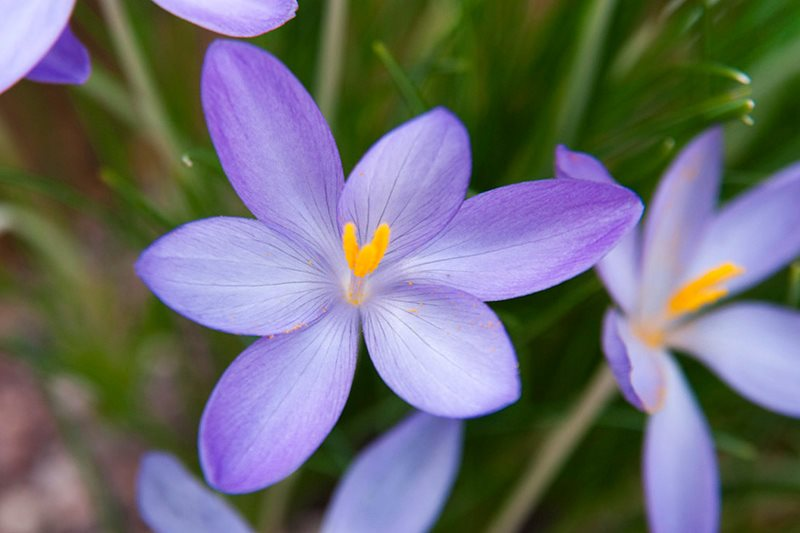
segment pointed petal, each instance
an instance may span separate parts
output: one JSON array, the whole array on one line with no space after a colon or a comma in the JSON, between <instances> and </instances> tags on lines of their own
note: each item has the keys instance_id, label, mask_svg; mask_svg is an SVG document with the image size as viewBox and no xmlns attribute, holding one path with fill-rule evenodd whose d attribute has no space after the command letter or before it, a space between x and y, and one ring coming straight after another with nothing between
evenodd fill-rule
<instances>
[{"instance_id":1,"label":"pointed petal","mask_svg":"<svg viewBox=\"0 0 800 533\"><path fill-rule=\"evenodd\" d=\"M208 483L223 492L240 493L255 491L281 480L299 468L318 447L328 434L339 417L347 399L354 374L358 341L358 318L354 306L333 309L317 323L292 333L262 338L245 350L230 366L217 384L205 408L201 422L199 439L201 463Z\"/></svg>"},{"instance_id":2,"label":"pointed petal","mask_svg":"<svg viewBox=\"0 0 800 533\"><path fill-rule=\"evenodd\" d=\"M176 458L170 454L162 452L149 452L142 458L137 485L138 508L143 521L156 533L179 533L183 532L204 533L248 533L252 531L240 516L222 497L210 490L184 468Z\"/></svg>"},{"instance_id":3,"label":"pointed petal","mask_svg":"<svg viewBox=\"0 0 800 533\"><path fill-rule=\"evenodd\" d=\"M235 37L253 37L270 31L282 25L294 17L298 7L296 0L227 0L223 2L216 0L152 0L158 5L175 15L201 27L220 34Z\"/></svg>"},{"instance_id":4,"label":"pointed petal","mask_svg":"<svg viewBox=\"0 0 800 533\"><path fill-rule=\"evenodd\" d=\"M616 184L616 182L601 162L592 156L583 152L572 151L563 145L558 145L555 154L555 172L556 178L562 178L579 179L605 183Z\"/></svg>"},{"instance_id":5,"label":"pointed petal","mask_svg":"<svg viewBox=\"0 0 800 533\"><path fill-rule=\"evenodd\" d=\"M28 79L43 83L80 84L86 82L91 72L91 65L88 51L72 32L69 26L66 26L56 42L34 69L27 74Z\"/></svg>"},{"instance_id":6,"label":"pointed petal","mask_svg":"<svg viewBox=\"0 0 800 533\"><path fill-rule=\"evenodd\" d=\"M704 417L675 362L669 358L665 364L668 390L663 409L650 417L647 425L644 452L644 479L650 528L653 533L714 533L718 531L719 513L719 482L716 458L710 432Z\"/></svg>"},{"instance_id":7,"label":"pointed petal","mask_svg":"<svg viewBox=\"0 0 800 533\"><path fill-rule=\"evenodd\" d=\"M789 416L800 417L800 313L765 303L748 302L732 304L704 315L688 323L670 336L670 341L677 347L695 355L741 394L759 405Z\"/></svg>"},{"instance_id":8,"label":"pointed petal","mask_svg":"<svg viewBox=\"0 0 800 533\"><path fill-rule=\"evenodd\" d=\"M669 295L679 282L685 268L695 250L699 236L711 217L717 200L721 173L723 141L721 128L715 127L696 137L679 153L662 178L649 209L644 228L642 256L642 286L647 292L647 297L642 299L642 312L644 316L653 316L661 313Z\"/></svg>"},{"instance_id":9,"label":"pointed petal","mask_svg":"<svg viewBox=\"0 0 800 533\"><path fill-rule=\"evenodd\" d=\"M698 247L698 251L687 274L687 280L725 262L732 262L744 268L744 274L725 283L731 293L740 292L772 274L800 255L800 168L800 164L795 164L776 174L755 188L743 194L725 206L709 225Z\"/></svg>"},{"instance_id":10,"label":"pointed petal","mask_svg":"<svg viewBox=\"0 0 800 533\"><path fill-rule=\"evenodd\" d=\"M378 531L385 533L423 533L432 527L441 511L454 482L460 465L463 436L463 423L459 420L439 418L423 413L416 413L407 418L360 453L338 486L323 520L322 533L370 533Z\"/></svg>"},{"instance_id":11,"label":"pointed petal","mask_svg":"<svg viewBox=\"0 0 800 533\"><path fill-rule=\"evenodd\" d=\"M208 49L203 70L201 91L203 106L210 133L224 169L237 193L255 216L283 232L298 235L301 241L313 243L332 257L342 251L336 219L336 207L343 184L343 173L336 145L327 124L310 96L293 74L275 57L250 44L230 41L215 41Z\"/></svg>"},{"instance_id":12,"label":"pointed petal","mask_svg":"<svg viewBox=\"0 0 800 533\"><path fill-rule=\"evenodd\" d=\"M359 162L351 173L341 198L339 209L340 223L354 222L358 230L360 242L369 242L376 227L387 222L391 229L391 241L384 261L390 262L406 255L428 241L443 229L463 203L471 171L471 159L468 134L458 118L443 108L436 108L394 129L375 143Z\"/></svg>"},{"instance_id":13,"label":"pointed petal","mask_svg":"<svg viewBox=\"0 0 800 533\"><path fill-rule=\"evenodd\" d=\"M237 334L263 335L291 330L316 320L330 304L334 289L331 276L319 262L317 255L256 220L228 217L217 217L188 223L161 238L144 251L136 264L137 274L162 301L179 313L205 326Z\"/></svg>"},{"instance_id":14,"label":"pointed petal","mask_svg":"<svg viewBox=\"0 0 800 533\"><path fill-rule=\"evenodd\" d=\"M441 284L465 291L483 300L499 300L521 296L553 286L588 269L609 251L624 233L636 223L641 213L641 204L635 195L623 187L569 179L526 182L492 190L467 200L451 223L431 242L398 266L410 280Z\"/></svg>"},{"instance_id":15,"label":"pointed petal","mask_svg":"<svg viewBox=\"0 0 800 533\"><path fill-rule=\"evenodd\" d=\"M640 274L640 237L639 226L632 228L620 239L616 245L596 266L597 271L610 294L619 307L628 313L633 311L636 303ZM556 178L582 179L602 183L618 184L599 160L585 153L572 151L560 144L556 149L555 162Z\"/></svg>"},{"instance_id":16,"label":"pointed petal","mask_svg":"<svg viewBox=\"0 0 800 533\"><path fill-rule=\"evenodd\" d=\"M642 343L632 331L628 322L613 309L609 309L604 317L602 342L604 353L621 391L626 399L638 409L651 413L656 412L662 408L666 390L663 362L670 355L662 348L652 348Z\"/></svg>"},{"instance_id":17,"label":"pointed petal","mask_svg":"<svg viewBox=\"0 0 800 533\"><path fill-rule=\"evenodd\" d=\"M520 387L516 358L511 344L501 322L487 306L471 295L447 287L401 284L370 300L363 311L365 340L371 357L381 377L399 396L419 409L436 415L459 418L483 415L506 406L519 399Z\"/></svg>"},{"instance_id":18,"label":"pointed petal","mask_svg":"<svg viewBox=\"0 0 800 533\"><path fill-rule=\"evenodd\" d=\"M53 46L66 26L76 0L26 0L24 1L7 1L3 3L3 14L0 18L0 94L6 90L30 72L42 59Z\"/></svg>"}]
</instances>

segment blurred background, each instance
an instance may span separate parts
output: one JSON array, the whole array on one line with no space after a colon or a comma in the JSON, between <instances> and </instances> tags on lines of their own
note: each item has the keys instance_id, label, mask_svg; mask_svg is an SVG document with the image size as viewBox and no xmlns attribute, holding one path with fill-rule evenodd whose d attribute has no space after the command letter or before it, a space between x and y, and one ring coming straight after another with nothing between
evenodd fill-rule
<instances>
[{"instance_id":1,"label":"blurred background","mask_svg":"<svg viewBox=\"0 0 800 533\"><path fill-rule=\"evenodd\" d=\"M204 52L215 36L165 12L152 3L138 0L78 0L72 26L91 51L94 73L84 87L63 87L20 82L0 98L0 533L144 531L132 500L139 455L151 447L175 452L197 473L196 428L205 400L222 371L252 339L216 333L183 319L157 301L134 275L132 265L144 246L179 223L212 215L248 215L225 178L209 140L199 102L199 78ZM347 0L342 49L321 44L327 4L321 0L301 0L296 19L254 42L278 56L321 101L348 170L381 134L433 105L447 106L465 122L471 136L474 167L472 193L519 181L551 177L556 143L592 153L605 162L616 178L648 199L662 170L686 140L714 122L726 125L726 168L723 198L734 196L800 156L800 3L780 0L565 1L541 0ZM523 386L521 401L497 414L468 423L463 469L435 532L480 531L490 522L549 429L559 421L603 360L599 345L600 320L609 300L592 271L549 291L495 305L518 350ZM682 364L713 429L721 465L723 531L800 531L800 423L761 409L739 397L696 362L683 357ZM635 532L646 530L640 476L643 416L618 397L607 408L557 478L525 530ZM262 531L313 531L339 477L362 445L398 421L409 408L384 385L362 353L353 391L340 423L312 459L295 475L264 492L229 498ZM800 300L800 263L744 295L797 307ZM132 29L130 37L152 87L137 79L121 32L109 30L108 5L117 5ZM341 84L329 71L341 63Z\"/></svg>"}]
</instances>

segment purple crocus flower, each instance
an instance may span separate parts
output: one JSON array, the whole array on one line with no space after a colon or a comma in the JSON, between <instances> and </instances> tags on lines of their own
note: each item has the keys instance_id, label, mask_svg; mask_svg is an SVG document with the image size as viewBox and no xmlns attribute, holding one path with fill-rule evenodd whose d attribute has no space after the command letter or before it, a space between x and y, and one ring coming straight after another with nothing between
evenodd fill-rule
<instances>
[{"instance_id":1,"label":"purple crocus flower","mask_svg":"<svg viewBox=\"0 0 800 533\"><path fill-rule=\"evenodd\" d=\"M463 435L462 422L415 412L362 451L345 474L326 512L321 529L322 533L364 533L381 532L413 533L426 531L434 524L444 505L456 477L460 463ZM204 486L171 455L163 452L149 452L141 461L137 491L140 514L147 525L157 533L249 533L253 530L225 500Z\"/></svg>"},{"instance_id":2,"label":"purple crocus flower","mask_svg":"<svg viewBox=\"0 0 800 533\"><path fill-rule=\"evenodd\" d=\"M89 78L91 68L88 52L67 26L76 0L0 0L0 94L23 78L45 83L82 84ZM152 0L164 9L199 26L221 34L237 37L252 37L275 29L294 17L297 6L296 0Z\"/></svg>"},{"instance_id":3,"label":"purple crocus flower","mask_svg":"<svg viewBox=\"0 0 800 533\"><path fill-rule=\"evenodd\" d=\"M720 184L723 142L721 128L713 128L694 139L676 158L660 182L642 231L631 232L597 267L618 308L606 312L602 342L608 362L627 401L651 415L647 424L644 452L644 482L651 530L658 533L711 532L719 528L719 481L712 439L706 422L670 350L675 349L694 355L745 397L771 410L798 418L800 410L800 313L767 303L739 302L708 309L723 298L742 291L782 268L800 253L800 164L793 164L718 210L715 205ZM557 157L557 174L567 178L614 182L602 165L592 157L560 148Z\"/></svg>"},{"instance_id":4,"label":"purple crocus flower","mask_svg":"<svg viewBox=\"0 0 800 533\"><path fill-rule=\"evenodd\" d=\"M210 484L227 492L249 492L282 479L301 465L329 433L344 407L355 371L359 332L363 325L366 346L381 378L401 397L419 409L440 416L458 418L484 415L514 402L520 394L516 355L501 323L484 301L511 298L550 287L591 267L637 222L642 207L636 195L620 186L575 180L545 180L511 185L464 200L472 166L466 129L453 114L439 107L400 126L379 140L356 166L346 184L336 145L323 116L298 80L275 58L250 44L217 41L208 50L202 76L202 100L211 136L231 184L257 220L222 217L191 222L164 236L143 253L135 268L142 279L170 308L204 325L232 333L263 336L235 360L220 380L205 409L200 428L200 457Z\"/></svg>"}]
</instances>

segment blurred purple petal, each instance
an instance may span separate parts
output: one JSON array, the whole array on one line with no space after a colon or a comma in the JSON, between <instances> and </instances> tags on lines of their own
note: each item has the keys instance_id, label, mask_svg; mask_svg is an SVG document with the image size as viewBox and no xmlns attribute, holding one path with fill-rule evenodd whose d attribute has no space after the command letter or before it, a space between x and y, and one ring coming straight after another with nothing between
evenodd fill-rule
<instances>
[{"instance_id":1,"label":"blurred purple petal","mask_svg":"<svg viewBox=\"0 0 800 533\"><path fill-rule=\"evenodd\" d=\"M633 333L627 321L614 310L609 308L604 317L602 342L604 352L610 367L625 398L638 409L652 413L662 408L666 389L663 362L670 355L662 348L650 348L640 341Z\"/></svg>"},{"instance_id":2,"label":"blurred purple petal","mask_svg":"<svg viewBox=\"0 0 800 533\"><path fill-rule=\"evenodd\" d=\"M296 0L152 0L157 4L171 13L192 23L217 33L234 37L253 37L270 31L282 25L294 17L298 6Z\"/></svg>"},{"instance_id":3,"label":"blurred purple petal","mask_svg":"<svg viewBox=\"0 0 800 533\"><path fill-rule=\"evenodd\" d=\"M594 181L601 183L605 183L616 184L616 182L601 162L589 154L573 151L562 145L556 147L555 158L555 174L557 178L565 178Z\"/></svg>"},{"instance_id":4,"label":"blurred purple petal","mask_svg":"<svg viewBox=\"0 0 800 533\"><path fill-rule=\"evenodd\" d=\"M590 268L614 246L621 236L637 222L642 210L640 201L633 193L621 187L570 179L557 179L521 183L488 191L466 201L454 219L441 234L401 265L409 279L442 284L468 292L482 300L499 300L521 296L553 286Z\"/></svg>"},{"instance_id":5,"label":"blurred purple petal","mask_svg":"<svg viewBox=\"0 0 800 533\"><path fill-rule=\"evenodd\" d=\"M161 452L150 452L145 455L141 461L137 487L138 507L143 521L156 533L252 533L251 529L231 506L219 495L210 490L184 468L174 456Z\"/></svg>"},{"instance_id":6,"label":"blurred purple petal","mask_svg":"<svg viewBox=\"0 0 800 533\"><path fill-rule=\"evenodd\" d=\"M762 303L736 303L706 314L688 323L671 335L670 340L677 347L695 355L709 366L742 395L766 408L789 416L800 417L800 312Z\"/></svg>"},{"instance_id":7,"label":"blurred purple petal","mask_svg":"<svg viewBox=\"0 0 800 533\"><path fill-rule=\"evenodd\" d=\"M401 125L385 135L370 148L350 174L341 198L339 209L340 223L355 222L360 242L369 242L377 225L387 222L391 229L391 243L386 254L386 261L392 261L404 256L427 242L442 230L463 203L471 171L471 158L468 134L458 118L444 108L436 108Z\"/></svg>"},{"instance_id":8,"label":"blurred purple petal","mask_svg":"<svg viewBox=\"0 0 800 533\"><path fill-rule=\"evenodd\" d=\"M315 253L270 229L259 221L233 217L217 217L189 223L162 237L143 252L136 265L137 274L160 299L177 312L205 326L233 333L259 335L278 333L308 324L317 319L331 303L335 290L331 275L319 262Z\"/></svg>"},{"instance_id":9,"label":"blurred purple petal","mask_svg":"<svg viewBox=\"0 0 800 533\"><path fill-rule=\"evenodd\" d=\"M461 458L463 423L458 420L439 418L423 413L417 413L407 418L360 453L338 486L323 520L322 533L420 533L430 530L438 517L456 478Z\"/></svg>"},{"instance_id":10,"label":"blurred purple petal","mask_svg":"<svg viewBox=\"0 0 800 533\"><path fill-rule=\"evenodd\" d=\"M721 173L723 140L721 128L715 127L694 138L676 157L662 178L646 215L644 230L642 256L642 285L647 292L647 298L642 299L642 314L647 317L653 317L661 313L669 295L675 287L694 251L701 232L712 216L717 200Z\"/></svg>"},{"instance_id":11,"label":"blurred purple petal","mask_svg":"<svg viewBox=\"0 0 800 533\"><path fill-rule=\"evenodd\" d=\"M355 308L347 306L334 309L315 324L292 333L264 338L254 343L233 362L217 384L205 408L200 427L200 458L206 478L211 485L224 492L241 493L261 489L288 476L307 460L326 437L339 417L348 396L355 368L358 339L358 317Z\"/></svg>"},{"instance_id":12,"label":"blurred purple petal","mask_svg":"<svg viewBox=\"0 0 800 533\"><path fill-rule=\"evenodd\" d=\"M401 284L389 292L373 298L363 310L365 340L371 357L381 377L399 396L417 408L435 415L461 418L481 415L498 410L517 400L520 393L518 370L513 348L501 322L487 306L471 295L447 287Z\"/></svg>"},{"instance_id":13,"label":"blurred purple petal","mask_svg":"<svg viewBox=\"0 0 800 533\"><path fill-rule=\"evenodd\" d=\"M72 32L69 26L66 26L57 41L44 57L26 77L31 80L43 83L80 84L86 82L91 72L91 65L88 51Z\"/></svg>"},{"instance_id":14,"label":"blurred purple petal","mask_svg":"<svg viewBox=\"0 0 800 533\"><path fill-rule=\"evenodd\" d=\"M698 252L686 277L690 279L726 262L731 262L744 268L744 273L724 284L733 294L753 285L787 264L800 254L800 164L795 164L776 174L757 187L743 194L725 206L710 224L698 248Z\"/></svg>"},{"instance_id":15,"label":"blurred purple petal","mask_svg":"<svg viewBox=\"0 0 800 533\"><path fill-rule=\"evenodd\" d=\"M667 379L667 393L663 409L650 417L647 426L644 453L644 479L650 528L653 533L714 533L718 532L719 512L719 484L716 458L712 439L704 417L675 362L670 357L664 366Z\"/></svg>"},{"instance_id":16,"label":"blurred purple petal","mask_svg":"<svg viewBox=\"0 0 800 533\"><path fill-rule=\"evenodd\" d=\"M6 90L28 74L42 59L53 46L66 27L76 0L13 0L4 2L0 19L0 94Z\"/></svg>"},{"instance_id":17,"label":"blurred purple petal","mask_svg":"<svg viewBox=\"0 0 800 533\"><path fill-rule=\"evenodd\" d=\"M328 126L311 97L290 71L272 55L250 44L230 41L215 41L207 51L202 78L202 101L210 133L225 172L239 195L256 217L283 231L296 234L304 241L313 243L331 257L335 254L341 255L340 231L336 221L337 202L343 185L343 173L336 145Z\"/></svg>"}]
</instances>

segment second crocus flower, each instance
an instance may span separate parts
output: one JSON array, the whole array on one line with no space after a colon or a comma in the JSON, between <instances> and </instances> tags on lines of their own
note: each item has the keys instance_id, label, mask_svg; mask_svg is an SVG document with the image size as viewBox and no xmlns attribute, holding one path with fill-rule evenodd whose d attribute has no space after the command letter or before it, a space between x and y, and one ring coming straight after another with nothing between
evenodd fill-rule
<instances>
[{"instance_id":1,"label":"second crocus flower","mask_svg":"<svg viewBox=\"0 0 800 533\"><path fill-rule=\"evenodd\" d=\"M661 180L641 231L632 231L597 267L617 307L606 312L602 347L623 394L632 405L650 414L646 430L643 473L650 526L655 533L712 533L719 528L719 479L713 441L705 419L672 353L675 349L693 355L744 396L766 408L789 416L800 417L800 312L765 303L740 302L714 307L722 299L735 295L771 275L800 254L800 164L791 165L718 210L716 205L721 178L723 141L721 128L714 128L697 137L680 152ZM562 177L612 183L613 179L599 162L589 156L559 148L556 171Z\"/></svg>"}]
</instances>

